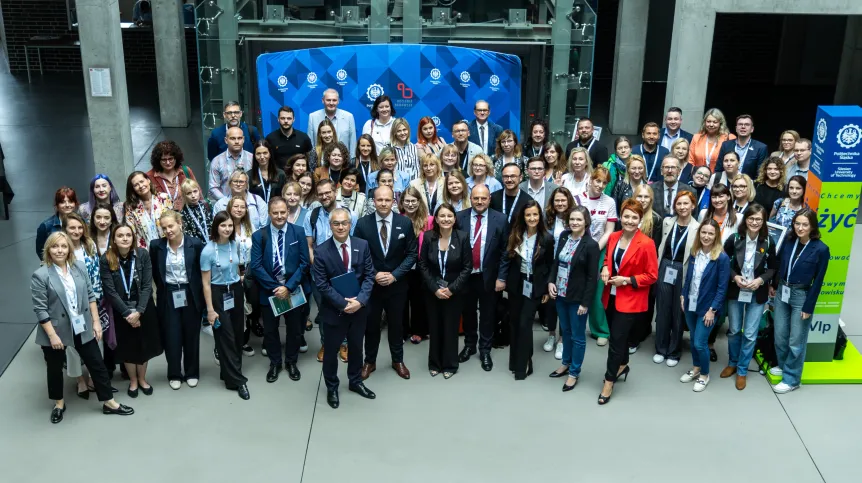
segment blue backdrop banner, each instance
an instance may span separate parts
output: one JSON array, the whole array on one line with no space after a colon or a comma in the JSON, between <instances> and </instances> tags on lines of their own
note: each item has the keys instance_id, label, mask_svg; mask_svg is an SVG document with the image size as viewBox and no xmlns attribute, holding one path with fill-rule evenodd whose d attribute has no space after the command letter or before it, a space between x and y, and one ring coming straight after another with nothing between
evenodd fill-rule
<instances>
[{"instance_id":1,"label":"blue backdrop banner","mask_svg":"<svg viewBox=\"0 0 862 483\"><path fill-rule=\"evenodd\" d=\"M334 87L341 95L340 108L351 112L355 118L358 137L365 122L370 119L370 107L378 96L385 94L391 97L398 117L405 117L410 124L412 141L416 141L418 122L422 116L431 116L438 128L438 134L451 143L451 125L459 119L474 119L473 106L476 100L485 99L492 106L491 119L504 128L519 132L521 101L521 62L518 56L468 48L430 45L397 44L328 47L262 54L256 59L261 110L264 132L268 133L278 128L277 111L283 105L292 107L296 113L295 128L306 130L309 114L323 108L321 99L325 89Z\"/></svg>"}]
</instances>

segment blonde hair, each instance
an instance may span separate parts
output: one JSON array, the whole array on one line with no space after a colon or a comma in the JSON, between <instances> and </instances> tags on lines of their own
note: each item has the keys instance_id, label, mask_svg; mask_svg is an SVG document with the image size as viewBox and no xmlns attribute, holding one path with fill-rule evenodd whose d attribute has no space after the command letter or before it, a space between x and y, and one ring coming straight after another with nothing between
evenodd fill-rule
<instances>
[{"instance_id":1,"label":"blonde hair","mask_svg":"<svg viewBox=\"0 0 862 483\"><path fill-rule=\"evenodd\" d=\"M730 182L731 188L733 184L738 180L744 180L747 186L747 189L749 194L746 201L750 202L754 200L756 194L754 184L751 178L746 174L739 173ZM731 198L733 198L733 190L731 189ZM732 201L736 201L735 199Z\"/></svg>"},{"instance_id":2,"label":"blonde hair","mask_svg":"<svg viewBox=\"0 0 862 483\"><path fill-rule=\"evenodd\" d=\"M585 171L587 175L591 176L593 169L593 163L588 151L585 147L578 146L573 148L569 155L567 165L569 173L573 172L572 171L572 161L574 154L579 153L583 153L585 157L586 162Z\"/></svg>"},{"instance_id":3,"label":"blonde hair","mask_svg":"<svg viewBox=\"0 0 862 483\"><path fill-rule=\"evenodd\" d=\"M440 159L436 155L432 154L424 154L420 155L419 170L419 177L423 182L427 181L426 176L424 171L424 167L426 163L432 163L436 167L438 180L442 173L442 167Z\"/></svg>"},{"instance_id":4,"label":"blonde hair","mask_svg":"<svg viewBox=\"0 0 862 483\"><path fill-rule=\"evenodd\" d=\"M719 121L719 136L725 136L729 134L729 130L727 126L726 119L722 111L716 108L712 108L707 110L703 117L699 133L705 135L707 134L705 123L707 118L711 116L715 118Z\"/></svg>"},{"instance_id":5,"label":"blonde hair","mask_svg":"<svg viewBox=\"0 0 862 483\"><path fill-rule=\"evenodd\" d=\"M302 196L302 189L300 184L296 181L288 181L283 187L281 193L282 198L286 201L287 193L288 188L293 188L297 193L301 200Z\"/></svg>"},{"instance_id":6,"label":"blonde hair","mask_svg":"<svg viewBox=\"0 0 862 483\"><path fill-rule=\"evenodd\" d=\"M688 140L682 137L680 137L674 141L671 145L670 150L670 154L674 156L674 151L677 146L684 143L686 144L686 158L679 162L684 163L688 161L688 156L690 148L690 144Z\"/></svg>"},{"instance_id":7,"label":"blonde hair","mask_svg":"<svg viewBox=\"0 0 862 483\"><path fill-rule=\"evenodd\" d=\"M702 229L706 226L712 227L715 231L715 236L713 244L708 255L711 260L717 260L723 251L723 245L721 242L721 230L717 222L711 218L707 218L697 227L697 236L696 236L692 246L691 255L696 257L703 247L700 234Z\"/></svg>"},{"instance_id":8,"label":"blonde hair","mask_svg":"<svg viewBox=\"0 0 862 483\"><path fill-rule=\"evenodd\" d=\"M647 208L644 210L644 214L641 225L640 230L648 236L652 236L653 224L653 218L652 214L653 210L654 196L652 189L645 183L641 183L634 191L632 196L635 200L640 192L645 192L649 197L649 202Z\"/></svg>"},{"instance_id":9,"label":"blonde hair","mask_svg":"<svg viewBox=\"0 0 862 483\"><path fill-rule=\"evenodd\" d=\"M641 184L647 184L646 175L646 163L642 156L631 154L626 164L626 171L624 176L624 180L627 184L631 184L630 174L631 168L630 170L632 162L637 162L641 163L644 169L644 178L641 182Z\"/></svg>"},{"instance_id":10,"label":"blonde hair","mask_svg":"<svg viewBox=\"0 0 862 483\"><path fill-rule=\"evenodd\" d=\"M244 198L233 196L235 197L231 197L227 204L226 211L232 221L233 219L232 209L237 201L242 202L245 206L246 210L245 214L240 221L240 223L245 230L246 234L250 236L253 232L251 223L250 218L250 212L248 208L248 203ZM236 233L236 226L234 229ZM286 205L286 199L285 202Z\"/></svg>"},{"instance_id":11,"label":"blonde hair","mask_svg":"<svg viewBox=\"0 0 862 483\"><path fill-rule=\"evenodd\" d=\"M390 130L390 141L393 146L403 147L398 141L396 135L397 130L402 126L406 127L407 131L407 138L404 143L404 146L410 144L411 129L409 124L405 118L398 118L394 120Z\"/></svg>"},{"instance_id":12,"label":"blonde hair","mask_svg":"<svg viewBox=\"0 0 862 483\"><path fill-rule=\"evenodd\" d=\"M465 178L460 170L453 170L444 181L444 185L443 198L444 202L452 204L448 187L449 180L453 178L459 181L462 187L462 196L461 194L462 209L472 208L470 197L470 190Z\"/></svg>"},{"instance_id":13,"label":"blonde hair","mask_svg":"<svg viewBox=\"0 0 862 483\"><path fill-rule=\"evenodd\" d=\"M69 249L66 261L70 264L74 264L75 260L74 252L72 248L72 243L70 237L64 231L60 231L50 234L43 247L42 264L49 267L55 265L52 259L49 250L59 243L61 239L65 240Z\"/></svg>"},{"instance_id":14,"label":"blonde hair","mask_svg":"<svg viewBox=\"0 0 862 483\"><path fill-rule=\"evenodd\" d=\"M186 178L182 183L180 187L184 198L184 201L188 201L187 196L189 192L196 188L201 191L200 185L194 180L190 178ZM201 202L203 199L203 193L201 193Z\"/></svg>"},{"instance_id":15,"label":"blonde hair","mask_svg":"<svg viewBox=\"0 0 862 483\"><path fill-rule=\"evenodd\" d=\"M182 219L182 215L178 212L171 209L163 211L160 217L160 221L166 218L172 218L175 222L181 226L183 225Z\"/></svg>"},{"instance_id":16,"label":"blonde hair","mask_svg":"<svg viewBox=\"0 0 862 483\"><path fill-rule=\"evenodd\" d=\"M495 175L495 169L494 164L491 160L489 156L484 153L479 153L469 160L468 167L468 173L471 177L475 176L473 169L473 163L477 158L483 160L486 164L486 178L493 178Z\"/></svg>"}]
</instances>

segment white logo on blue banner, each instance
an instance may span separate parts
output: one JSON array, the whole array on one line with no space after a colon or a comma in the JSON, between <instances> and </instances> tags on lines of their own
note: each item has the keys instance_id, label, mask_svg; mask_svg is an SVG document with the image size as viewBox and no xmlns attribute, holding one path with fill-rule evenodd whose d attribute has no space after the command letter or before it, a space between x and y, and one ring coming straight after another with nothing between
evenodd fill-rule
<instances>
[{"instance_id":1,"label":"white logo on blue banner","mask_svg":"<svg viewBox=\"0 0 862 483\"><path fill-rule=\"evenodd\" d=\"M309 85L309 87L315 87L318 79L318 77L316 73L312 71L308 73L306 78Z\"/></svg>"},{"instance_id":2,"label":"white logo on blue banner","mask_svg":"<svg viewBox=\"0 0 862 483\"><path fill-rule=\"evenodd\" d=\"M287 77L283 75L281 76L279 76L277 80L277 83L279 87L284 87L287 85L288 81Z\"/></svg>"},{"instance_id":3,"label":"white logo on blue banner","mask_svg":"<svg viewBox=\"0 0 862 483\"><path fill-rule=\"evenodd\" d=\"M851 149L856 147L862 140L862 129L857 125L853 124L849 124L842 127L838 132L837 137L837 141L840 146L845 149Z\"/></svg>"},{"instance_id":4,"label":"white logo on blue banner","mask_svg":"<svg viewBox=\"0 0 862 483\"><path fill-rule=\"evenodd\" d=\"M439 80L441 77L441 72L438 68L434 68L430 71L430 75L433 80Z\"/></svg>"},{"instance_id":5,"label":"white logo on blue banner","mask_svg":"<svg viewBox=\"0 0 862 483\"><path fill-rule=\"evenodd\" d=\"M492 75L489 80L491 85L491 86L496 87L500 84L500 80L498 76L496 75Z\"/></svg>"},{"instance_id":6,"label":"white logo on blue banner","mask_svg":"<svg viewBox=\"0 0 862 483\"><path fill-rule=\"evenodd\" d=\"M372 101L376 100L380 96L384 94L384 90L382 86L376 83L369 85L366 91L366 96Z\"/></svg>"},{"instance_id":7,"label":"white logo on blue banner","mask_svg":"<svg viewBox=\"0 0 862 483\"><path fill-rule=\"evenodd\" d=\"M431 118L435 126L435 127L439 127L441 122L440 118L436 116L434 116Z\"/></svg>"},{"instance_id":8,"label":"white logo on blue banner","mask_svg":"<svg viewBox=\"0 0 862 483\"><path fill-rule=\"evenodd\" d=\"M462 71L459 77L462 83L469 83L469 82L471 78L470 74L466 71Z\"/></svg>"},{"instance_id":9,"label":"white logo on blue banner","mask_svg":"<svg viewBox=\"0 0 862 483\"><path fill-rule=\"evenodd\" d=\"M339 69L336 74L336 76L337 80L342 81L343 81L347 78L347 74L346 70L342 69Z\"/></svg>"},{"instance_id":10,"label":"white logo on blue banner","mask_svg":"<svg viewBox=\"0 0 862 483\"><path fill-rule=\"evenodd\" d=\"M820 118L817 124L817 133L816 133L818 141L821 144L825 142L827 137L827 124L824 118Z\"/></svg>"}]
</instances>

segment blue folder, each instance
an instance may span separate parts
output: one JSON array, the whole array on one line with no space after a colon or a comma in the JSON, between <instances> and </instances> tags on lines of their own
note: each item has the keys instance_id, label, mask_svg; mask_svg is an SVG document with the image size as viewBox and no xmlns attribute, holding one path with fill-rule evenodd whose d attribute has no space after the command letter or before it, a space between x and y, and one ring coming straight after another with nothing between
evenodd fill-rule
<instances>
[{"instance_id":1,"label":"blue folder","mask_svg":"<svg viewBox=\"0 0 862 483\"><path fill-rule=\"evenodd\" d=\"M357 296L360 292L360 287L355 272L349 272L330 279L333 288L344 298L352 298Z\"/></svg>"}]
</instances>

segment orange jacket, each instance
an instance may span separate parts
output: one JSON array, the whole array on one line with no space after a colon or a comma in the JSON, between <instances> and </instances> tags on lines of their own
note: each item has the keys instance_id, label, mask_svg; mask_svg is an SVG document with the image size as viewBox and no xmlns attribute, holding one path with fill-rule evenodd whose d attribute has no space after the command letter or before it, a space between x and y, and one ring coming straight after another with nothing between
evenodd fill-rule
<instances>
[{"instance_id":1,"label":"orange jacket","mask_svg":"<svg viewBox=\"0 0 862 483\"><path fill-rule=\"evenodd\" d=\"M689 147L689 163L696 167L707 165L713 173L715 169L722 143L728 140L736 139L735 134L728 134L719 136L717 144L710 144L707 147L707 136L702 133L695 133Z\"/></svg>"}]
</instances>

